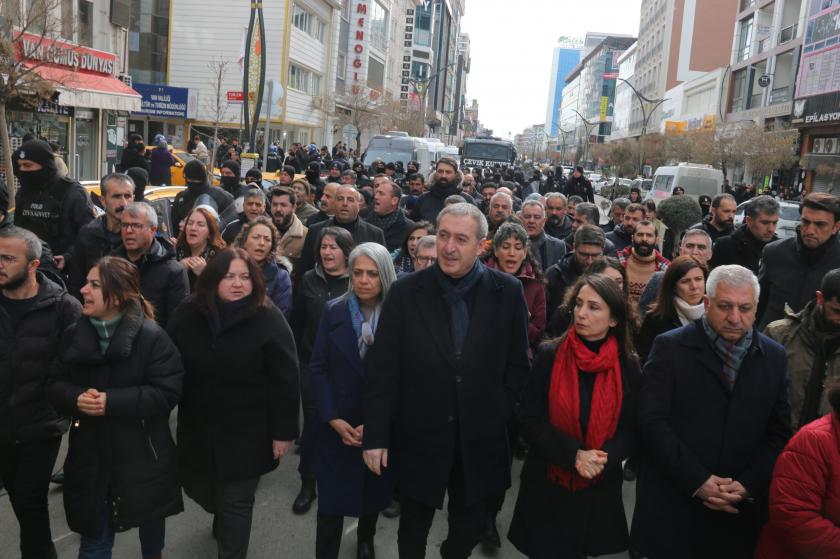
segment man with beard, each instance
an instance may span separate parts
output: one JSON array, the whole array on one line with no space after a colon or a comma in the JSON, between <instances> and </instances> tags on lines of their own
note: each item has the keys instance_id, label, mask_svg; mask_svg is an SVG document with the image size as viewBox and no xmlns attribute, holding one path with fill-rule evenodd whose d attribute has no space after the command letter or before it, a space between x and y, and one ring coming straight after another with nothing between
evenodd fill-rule
<instances>
[{"instance_id":1,"label":"man with beard","mask_svg":"<svg viewBox=\"0 0 840 559\"><path fill-rule=\"evenodd\" d=\"M265 195L261 188L257 188L252 185L243 195L243 211L238 218L226 226L222 232L222 238L230 247L239 234L245 224L251 221L257 217L266 215L266 202Z\"/></svg>"},{"instance_id":2,"label":"man with beard","mask_svg":"<svg viewBox=\"0 0 840 559\"><path fill-rule=\"evenodd\" d=\"M567 201L566 196L558 192L550 192L545 197L546 211L548 215L545 230L548 235L561 240L568 236L572 229L573 220L567 213Z\"/></svg>"},{"instance_id":3,"label":"man with beard","mask_svg":"<svg viewBox=\"0 0 840 559\"><path fill-rule=\"evenodd\" d=\"M405 239L409 229L414 223L406 217L404 212L399 206L402 195L402 191L398 185L386 176L374 177L373 211L369 212L366 221L382 229L385 237L385 245L389 252L393 252L401 247Z\"/></svg>"},{"instance_id":4,"label":"man with beard","mask_svg":"<svg viewBox=\"0 0 840 559\"><path fill-rule=\"evenodd\" d=\"M272 219L281 236L277 246L277 256L288 258L294 269L300 259L308 229L300 220L295 213L296 201L296 193L291 189L284 187L273 187L270 197Z\"/></svg>"},{"instance_id":5,"label":"man with beard","mask_svg":"<svg viewBox=\"0 0 840 559\"><path fill-rule=\"evenodd\" d=\"M418 197L422 195L426 192L426 187L424 177L420 174L416 173L414 174L408 175L407 181L409 192L409 194Z\"/></svg>"},{"instance_id":6,"label":"man with beard","mask_svg":"<svg viewBox=\"0 0 840 559\"><path fill-rule=\"evenodd\" d=\"M721 238L715 243L713 256L710 262L710 269L722 265L737 264L750 269L753 273L758 274L762 251L767 244L779 239L775 233L780 216L780 205L775 199L769 196L763 195L750 200L745 209L745 222L730 235Z\"/></svg>"},{"instance_id":7,"label":"man with beard","mask_svg":"<svg viewBox=\"0 0 840 559\"><path fill-rule=\"evenodd\" d=\"M278 186L290 186L295 177L296 171L295 167L291 165L284 165L278 173Z\"/></svg>"},{"instance_id":8,"label":"man with beard","mask_svg":"<svg viewBox=\"0 0 840 559\"><path fill-rule=\"evenodd\" d=\"M444 207L445 200L448 196L461 193L459 186L462 179L457 163L452 158L442 158L436 164L435 171L430 178L429 191L419 197L415 205L412 217L415 221L422 220L435 224L437 216Z\"/></svg>"},{"instance_id":9,"label":"man with beard","mask_svg":"<svg viewBox=\"0 0 840 559\"><path fill-rule=\"evenodd\" d=\"M797 429L817 419L830 411L825 387L840 380L840 269L835 269L825 274L815 298L798 313L787 310L785 318L770 323L764 333L785 347L788 364L789 384L788 388L792 415L792 425Z\"/></svg>"},{"instance_id":10,"label":"man with beard","mask_svg":"<svg viewBox=\"0 0 840 559\"><path fill-rule=\"evenodd\" d=\"M120 226L123 210L134 200L135 186L128 174L112 173L103 178L100 184L100 196L106 213L82 227L75 245L69 267L68 282L68 292L80 299L80 289L87 281L87 273L100 258L110 254L119 247L122 241Z\"/></svg>"},{"instance_id":11,"label":"man with beard","mask_svg":"<svg viewBox=\"0 0 840 559\"><path fill-rule=\"evenodd\" d=\"M564 242L545 233L546 215L545 209L541 201L529 200L523 203L522 209L518 214L528 235L530 243L530 248L539 259L541 269L545 270L560 260L566 254L566 247Z\"/></svg>"},{"instance_id":12,"label":"man with beard","mask_svg":"<svg viewBox=\"0 0 840 559\"><path fill-rule=\"evenodd\" d=\"M636 225L645 218L645 208L639 204L629 204L623 212L619 222L605 237L615 245L617 251L623 250L632 244L632 238Z\"/></svg>"},{"instance_id":13,"label":"man with beard","mask_svg":"<svg viewBox=\"0 0 840 559\"><path fill-rule=\"evenodd\" d=\"M184 166L184 175L188 188L176 195L172 208L172 236L176 238L180 230L181 222L187 216L201 196L207 196L215 203L217 212L221 216L234 202L233 196L222 188L211 187L208 181L207 172L203 164L197 160L191 160Z\"/></svg>"},{"instance_id":14,"label":"man with beard","mask_svg":"<svg viewBox=\"0 0 840 559\"><path fill-rule=\"evenodd\" d=\"M582 166L576 166L572 174L572 177L567 181L565 194L569 197L575 195L579 196L586 202L594 203L594 191L590 182L583 174L584 170Z\"/></svg>"},{"instance_id":15,"label":"man with beard","mask_svg":"<svg viewBox=\"0 0 840 559\"><path fill-rule=\"evenodd\" d=\"M240 177L241 167L239 163L231 160L226 160L220 167L220 184L221 188L230 194L235 199L240 196L240 189L242 185Z\"/></svg>"},{"instance_id":16,"label":"man with beard","mask_svg":"<svg viewBox=\"0 0 840 559\"><path fill-rule=\"evenodd\" d=\"M309 229L314 225L328 220L334 213L333 203L338 189L341 185L338 183L330 182L325 185L319 204L319 209L316 213L309 216L304 222Z\"/></svg>"},{"instance_id":17,"label":"man with beard","mask_svg":"<svg viewBox=\"0 0 840 559\"><path fill-rule=\"evenodd\" d=\"M42 249L41 241L32 232L19 227L7 226L0 228L0 362L4 363L0 369L0 475L20 527L20 553L22 557L43 558L56 557L56 551L51 538L48 493L51 475L59 450L62 435L68 428L67 420L59 416L47 401L43 389L59 350L64 333L81 318L81 305L62 288L38 271ZM11 555L11 547L8 541L4 546Z\"/></svg>"},{"instance_id":18,"label":"man with beard","mask_svg":"<svg viewBox=\"0 0 840 559\"><path fill-rule=\"evenodd\" d=\"M86 192L80 183L68 177L59 177L55 162L55 156L48 143L41 140L30 140L22 144L12 155L14 173L20 184L15 197L15 224L32 232L48 245L59 269L69 268L69 260L72 256L72 249L81 228L94 218L93 209Z\"/></svg>"},{"instance_id":19,"label":"man with beard","mask_svg":"<svg viewBox=\"0 0 840 559\"><path fill-rule=\"evenodd\" d=\"M513 213L513 201L510 195L504 192L496 192L490 200L490 206L488 214L489 236L492 237L499 226L510 218Z\"/></svg>"},{"instance_id":20,"label":"man with beard","mask_svg":"<svg viewBox=\"0 0 840 559\"><path fill-rule=\"evenodd\" d=\"M713 199L710 213L699 223L694 225L689 229L702 229L708 233L711 238L714 246L718 239L731 234L734 227L734 218L737 208L737 203L734 196L724 193L716 195Z\"/></svg>"},{"instance_id":21,"label":"man with beard","mask_svg":"<svg viewBox=\"0 0 840 559\"><path fill-rule=\"evenodd\" d=\"M470 173L465 173L461 184L462 194L468 195L474 199L477 195L475 188L475 179Z\"/></svg>"},{"instance_id":22,"label":"man with beard","mask_svg":"<svg viewBox=\"0 0 840 559\"><path fill-rule=\"evenodd\" d=\"M122 246L112 254L129 260L139 269L141 292L144 298L153 305L156 321L164 328L176 307L189 295L189 282L186 269L176 260L176 254L173 246L166 238L156 236L158 221L155 209L146 202L135 202L126 206L122 214L121 223Z\"/></svg>"},{"instance_id":23,"label":"man with beard","mask_svg":"<svg viewBox=\"0 0 840 559\"><path fill-rule=\"evenodd\" d=\"M295 273L295 278L301 278L305 272L313 268L315 263L315 248L320 243L321 231L326 227L337 227L347 230L353 238L357 246L365 242L374 242L385 246L385 237L381 229L359 218L360 204L361 195L356 188L351 185L337 185L333 207L334 215L325 220L312 225L308 225L308 231L306 235L301 257Z\"/></svg>"},{"instance_id":24,"label":"man with beard","mask_svg":"<svg viewBox=\"0 0 840 559\"><path fill-rule=\"evenodd\" d=\"M617 253L619 260L627 271L628 290L630 302L636 307L645 287L653 274L658 271L666 271L669 263L656 249L657 231L655 225L647 219L637 224L634 231L632 245Z\"/></svg>"},{"instance_id":25,"label":"man with beard","mask_svg":"<svg viewBox=\"0 0 840 559\"><path fill-rule=\"evenodd\" d=\"M479 203L479 207L486 216L489 211L490 201L494 194L496 193L498 186L496 183L491 182L487 182L482 184L480 192L481 197Z\"/></svg>"},{"instance_id":26,"label":"man with beard","mask_svg":"<svg viewBox=\"0 0 840 559\"><path fill-rule=\"evenodd\" d=\"M824 276L832 269L840 268L840 244L836 235L840 229L840 202L837 197L826 193L810 193L800 203L800 224L795 237L778 240L765 246L761 258L758 277L761 285L758 313L761 329L773 321L783 318L786 305L795 312L801 311L814 296Z\"/></svg>"},{"instance_id":27,"label":"man with beard","mask_svg":"<svg viewBox=\"0 0 840 559\"><path fill-rule=\"evenodd\" d=\"M315 196L312 194L311 187L308 181L304 179L295 179L292 183L291 188L295 191L296 197L296 208L295 213L300 220L304 223L311 216L318 213L318 209L314 204ZM321 191L321 196L323 196L324 185Z\"/></svg>"}]
</instances>

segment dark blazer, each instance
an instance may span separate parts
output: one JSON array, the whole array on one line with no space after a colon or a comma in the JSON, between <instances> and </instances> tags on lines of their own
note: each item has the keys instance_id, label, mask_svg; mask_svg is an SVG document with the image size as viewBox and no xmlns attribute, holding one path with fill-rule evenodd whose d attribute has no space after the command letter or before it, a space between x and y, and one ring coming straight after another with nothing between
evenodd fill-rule
<instances>
[{"instance_id":1,"label":"dark blazer","mask_svg":"<svg viewBox=\"0 0 840 559\"><path fill-rule=\"evenodd\" d=\"M321 320L309 368L318 421L314 431L315 470L318 487L318 514L358 517L379 512L389 505L392 499L394 480L393 470L387 468L383 476L377 476L368 469L363 461L361 448L346 446L328 422L334 419L342 419L354 427L364 424L363 397L367 374L358 349L357 340L346 301L339 298L328 303Z\"/></svg>"},{"instance_id":2,"label":"dark blazer","mask_svg":"<svg viewBox=\"0 0 840 559\"><path fill-rule=\"evenodd\" d=\"M566 244L561 240L551 236L543 232L536 238L530 240L533 253L539 258L541 269L544 271L561 260L566 255Z\"/></svg>"},{"instance_id":3,"label":"dark blazer","mask_svg":"<svg viewBox=\"0 0 840 559\"><path fill-rule=\"evenodd\" d=\"M180 350L186 372L183 397L178 412L178 446L180 463L186 492L207 510L213 511L212 496L203 492L214 481L241 481L255 478L276 468L278 464L272 453L272 440L289 441L297 438L299 405L298 364L293 336L280 310L270 303L251 312L246 308L230 319L217 336L213 335L209 315L191 299L177 309L169 324L170 335Z\"/></svg>"},{"instance_id":4,"label":"dark blazer","mask_svg":"<svg viewBox=\"0 0 840 559\"><path fill-rule=\"evenodd\" d=\"M437 265L406 276L392 285L383 307L375 342L368 355L369 382L364 403L365 431L364 448L389 448L391 463L396 466L399 493L441 509L456 454L460 454L465 478L465 500L468 505L502 492L510 485L510 464L506 427L528 368L528 315L522 285L514 276L486 268L469 297L470 322L461 358L456 358L450 331L450 311L437 277Z\"/></svg>"},{"instance_id":5,"label":"dark blazer","mask_svg":"<svg viewBox=\"0 0 840 559\"><path fill-rule=\"evenodd\" d=\"M722 365L699 321L658 336L645 366L639 402L637 431L642 445L632 536L635 549L650 559L669 558L752 557L762 517L766 515L766 496L775 460L791 435L787 367L784 348L756 330L733 389L729 388L722 372ZM739 503L740 514L736 515L707 509L694 494L711 475L734 478L745 487L754 501Z\"/></svg>"},{"instance_id":6,"label":"dark blazer","mask_svg":"<svg viewBox=\"0 0 840 559\"><path fill-rule=\"evenodd\" d=\"M659 335L682 326L678 318L673 319L647 314L644 318L636 342L636 346L642 366L646 362L653 345L654 341Z\"/></svg>"},{"instance_id":7,"label":"dark blazer","mask_svg":"<svg viewBox=\"0 0 840 559\"><path fill-rule=\"evenodd\" d=\"M759 271L759 264L764 246L769 244L753 237L745 223L729 235L719 238L714 245L713 255L709 263L711 269L723 265L737 264L749 269L756 275ZM777 236L772 240L778 240Z\"/></svg>"},{"instance_id":8,"label":"dark blazer","mask_svg":"<svg viewBox=\"0 0 840 559\"><path fill-rule=\"evenodd\" d=\"M111 519L116 530L121 531L182 512L183 505L178 477L177 456L169 425L170 412L180 401L184 373L179 353L165 332L153 321L146 318L136 303L127 309L104 354L100 350L99 336L87 317L80 318L54 371L48 390L52 402L60 412L72 417L67 458L65 462L64 504L70 529L93 538L101 533L100 521L104 502L110 499L113 511ZM105 416L89 416L77 411L77 397L91 387L106 393Z\"/></svg>"},{"instance_id":9,"label":"dark blazer","mask_svg":"<svg viewBox=\"0 0 840 559\"><path fill-rule=\"evenodd\" d=\"M595 556L618 553L627 549L629 537L622 497L623 468L621 462L631 455L634 443L635 415L641 373L636 356L621 356L620 361L622 372L623 396L618 428L613 438L605 442L601 450L608 453L608 462L600 480L588 488L573 492L548 480L547 473L549 465L556 464L573 472L577 451L586 447L581 442L555 428L549 421L548 398L553 367L558 346L556 341L542 344L524 390L519 415L520 432L531 447L522 470L520 488L508 538L523 553L531 557L566 557ZM581 416L589 416L592 392L585 390L581 381ZM590 373L579 373L582 381L584 376Z\"/></svg>"}]
</instances>

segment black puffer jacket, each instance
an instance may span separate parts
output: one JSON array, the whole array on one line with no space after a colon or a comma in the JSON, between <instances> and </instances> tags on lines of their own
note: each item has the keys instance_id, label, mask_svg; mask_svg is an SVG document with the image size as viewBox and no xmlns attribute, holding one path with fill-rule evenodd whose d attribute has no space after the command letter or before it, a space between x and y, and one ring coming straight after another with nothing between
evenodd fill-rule
<instances>
[{"instance_id":1,"label":"black puffer jacket","mask_svg":"<svg viewBox=\"0 0 840 559\"><path fill-rule=\"evenodd\" d=\"M122 242L120 233L113 233L106 228L106 216L104 215L86 224L80 229L78 237L73 249L71 261L66 268L69 273L68 290L72 295L79 297L80 288L86 283L87 273L100 258L110 254L119 248Z\"/></svg>"},{"instance_id":2,"label":"black puffer jacket","mask_svg":"<svg viewBox=\"0 0 840 559\"><path fill-rule=\"evenodd\" d=\"M315 340L322 314L327 302L344 294L349 286L349 274L347 273L340 277L327 277L320 266L316 264L315 268L306 272L296 287L293 308L290 323L295 335L299 359L302 364L308 364L314 347Z\"/></svg>"},{"instance_id":3,"label":"black puffer jacket","mask_svg":"<svg viewBox=\"0 0 840 559\"><path fill-rule=\"evenodd\" d=\"M713 254L708 266L713 269L718 266L736 264L747 268L757 275L759 271L759 264L764 246L768 244L753 236L745 223L729 235L719 238L714 245ZM779 239L775 235L771 242Z\"/></svg>"},{"instance_id":4,"label":"black puffer jacket","mask_svg":"<svg viewBox=\"0 0 840 559\"><path fill-rule=\"evenodd\" d=\"M138 261L133 263L139 268L142 295L154 306L156 319L161 326L166 327L167 323L175 308L186 299L190 291L189 282L186 270L176 259L174 247L167 241L161 238L156 238L148 252ZM113 255L128 259L125 248L121 246Z\"/></svg>"},{"instance_id":5,"label":"black puffer jacket","mask_svg":"<svg viewBox=\"0 0 840 559\"><path fill-rule=\"evenodd\" d=\"M202 491L216 481L242 481L262 475L277 467L278 461L272 457L272 440L291 441L298 437L299 377L295 343L290 329L280 310L270 303L253 310L243 309L227 320L215 336L208 313L195 302L189 301L177 309L169 325L169 333L181 352L186 373L183 396L178 413L178 441L179 461L187 494L208 510L214 510L213 495Z\"/></svg>"},{"instance_id":6,"label":"black puffer jacket","mask_svg":"<svg viewBox=\"0 0 840 559\"><path fill-rule=\"evenodd\" d=\"M68 423L66 419L59 416L47 399L43 389L52 361L56 358L60 340L79 318L81 311L79 303L60 286L37 271L39 289L34 304L16 327L12 326L10 317L0 305L0 385L0 444L36 441L59 436L67 430Z\"/></svg>"},{"instance_id":7,"label":"black puffer jacket","mask_svg":"<svg viewBox=\"0 0 840 559\"><path fill-rule=\"evenodd\" d=\"M181 512L183 505L177 474L177 456L169 425L169 413L179 402L184 374L178 351L164 331L153 321L146 318L138 305L134 304L127 309L104 354L100 351L99 336L88 318L82 317L71 334L47 390L53 403L61 413L73 416L70 432L69 448L65 466L64 504L69 526L75 531L93 538L101 533L100 519L103 502L110 499L113 509L112 523L120 531ZM89 416L77 411L77 398L90 387L106 393L105 416Z\"/></svg>"},{"instance_id":8,"label":"black puffer jacket","mask_svg":"<svg viewBox=\"0 0 840 559\"><path fill-rule=\"evenodd\" d=\"M216 205L218 214L222 216L230 205L234 203L234 198L231 194L219 187L212 187L207 181L198 187L195 183L189 183L187 189L181 192L176 196L172 206L172 236L177 237L180 230L180 222L185 219L190 211L194 206L199 197L206 194L210 196ZM226 221L222 226L227 225Z\"/></svg>"},{"instance_id":9,"label":"black puffer jacket","mask_svg":"<svg viewBox=\"0 0 840 559\"><path fill-rule=\"evenodd\" d=\"M594 191L590 181L583 176L577 177L572 176L566 183L565 192L566 196L568 197L576 195L581 197L586 202L594 203Z\"/></svg>"}]
</instances>

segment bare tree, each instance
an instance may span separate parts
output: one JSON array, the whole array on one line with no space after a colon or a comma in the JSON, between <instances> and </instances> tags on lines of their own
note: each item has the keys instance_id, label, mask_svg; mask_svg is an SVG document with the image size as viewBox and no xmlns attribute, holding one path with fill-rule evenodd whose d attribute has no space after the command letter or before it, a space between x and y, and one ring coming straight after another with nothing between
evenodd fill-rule
<instances>
[{"instance_id":1,"label":"bare tree","mask_svg":"<svg viewBox=\"0 0 840 559\"><path fill-rule=\"evenodd\" d=\"M382 107L384 127L389 130L398 130L407 132L411 136L422 137L424 134L424 127L422 111L419 107L398 100L388 99Z\"/></svg>"},{"instance_id":2,"label":"bare tree","mask_svg":"<svg viewBox=\"0 0 840 559\"><path fill-rule=\"evenodd\" d=\"M797 158L795 147L798 135L798 131L794 129L766 130L759 126L742 129L738 141L745 163L748 164L754 175L761 177L772 174L774 170L791 166L796 162Z\"/></svg>"},{"instance_id":3,"label":"bare tree","mask_svg":"<svg viewBox=\"0 0 840 559\"><path fill-rule=\"evenodd\" d=\"M336 120L336 124L340 129L350 125L355 129L356 151L361 153L361 139L363 131L380 130L386 115L383 108L384 104L376 90L363 90L358 93L346 93L338 95L334 104L335 108L332 115Z\"/></svg>"},{"instance_id":4,"label":"bare tree","mask_svg":"<svg viewBox=\"0 0 840 559\"><path fill-rule=\"evenodd\" d=\"M43 101L52 97L56 87L64 84L42 77L39 72L48 57L46 53L54 39L58 38L64 25L64 31L72 30L72 19L69 23L58 16L61 0L37 0L26 3L27 9L21 12L17 1L3 1L0 5L0 143L2 147L2 166L6 176L6 189L12 201L15 194L15 183L12 173L12 152L6 115L7 105L13 102L26 107L36 107ZM19 38L26 33L31 39L24 48ZM20 54L26 54L26 61Z\"/></svg>"},{"instance_id":5,"label":"bare tree","mask_svg":"<svg viewBox=\"0 0 840 559\"><path fill-rule=\"evenodd\" d=\"M213 147L209 160L206 164L207 168L211 173L216 160L219 141L218 132L220 123L227 121L230 105L224 85L226 75L230 61L221 57L217 57L210 61L207 66L211 81L211 96L205 100L204 107L206 111L210 116L213 123Z\"/></svg>"}]
</instances>

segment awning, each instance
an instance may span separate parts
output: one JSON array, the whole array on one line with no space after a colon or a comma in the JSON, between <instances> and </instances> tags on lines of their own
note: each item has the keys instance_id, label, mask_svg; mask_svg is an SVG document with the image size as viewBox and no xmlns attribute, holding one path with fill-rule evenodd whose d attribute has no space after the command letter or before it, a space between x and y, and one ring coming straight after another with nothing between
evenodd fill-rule
<instances>
[{"instance_id":1,"label":"awning","mask_svg":"<svg viewBox=\"0 0 840 559\"><path fill-rule=\"evenodd\" d=\"M89 73L43 65L36 68L36 72L43 78L52 82L57 91L61 94L59 102L63 106L98 108L110 110L129 111L140 111L142 98L136 91L114 76Z\"/></svg>"}]
</instances>

